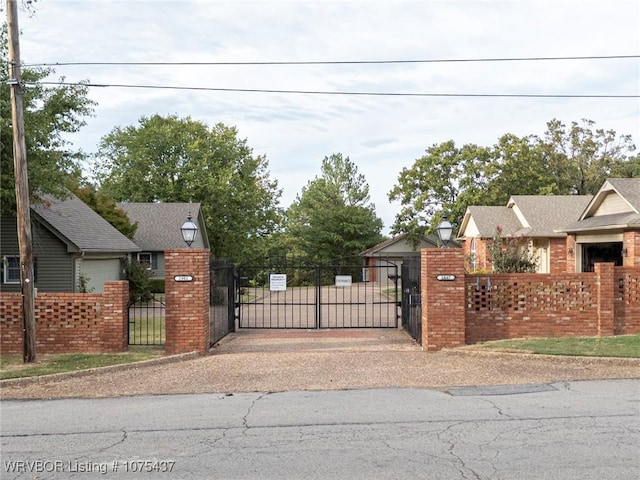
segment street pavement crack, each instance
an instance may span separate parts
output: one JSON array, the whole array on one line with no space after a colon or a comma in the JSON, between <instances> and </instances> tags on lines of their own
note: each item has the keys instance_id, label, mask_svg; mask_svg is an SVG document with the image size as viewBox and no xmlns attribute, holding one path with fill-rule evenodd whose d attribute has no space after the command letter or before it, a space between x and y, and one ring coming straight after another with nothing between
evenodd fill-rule
<instances>
[{"instance_id":1,"label":"street pavement crack","mask_svg":"<svg viewBox=\"0 0 640 480\"><path fill-rule=\"evenodd\" d=\"M456 426L463 425L467 422L457 422L451 424L444 430L438 434L438 439L446 445L448 454L455 459L455 467L458 471L463 479L468 480L472 479L481 480L481 477L474 470L467 466L463 458L455 453L456 442L452 439L444 438L448 434L455 438L453 430Z\"/></svg>"},{"instance_id":2,"label":"street pavement crack","mask_svg":"<svg viewBox=\"0 0 640 480\"><path fill-rule=\"evenodd\" d=\"M248 418L257 402L261 400L264 396L268 395L268 393L261 393L252 401L248 408L246 413L245 414L242 418L242 425L245 430L251 428L248 424Z\"/></svg>"}]
</instances>

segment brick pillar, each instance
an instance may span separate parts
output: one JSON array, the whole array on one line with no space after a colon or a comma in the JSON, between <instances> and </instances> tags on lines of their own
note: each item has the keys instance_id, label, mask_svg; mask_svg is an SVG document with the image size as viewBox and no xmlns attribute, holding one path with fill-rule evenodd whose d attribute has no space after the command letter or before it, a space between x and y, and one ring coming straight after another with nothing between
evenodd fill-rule
<instances>
[{"instance_id":1,"label":"brick pillar","mask_svg":"<svg viewBox=\"0 0 640 480\"><path fill-rule=\"evenodd\" d=\"M104 288L102 296L102 324L103 328L102 339L102 352L123 352L128 350L128 312L129 286L127 281L108 281L104 283Z\"/></svg>"},{"instance_id":2,"label":"brick pillar","mask_svg":"<svg viewBox=\"0 0 640 480\"><path fill-rule=\"evenodd\" d=\"M623 249L627 249L623 251L623 266L636 267L640 266L640 231L627 231L623 233Z\"/></svg>"},{"instance_id":3,"label":"brick pillar","mask_svg":"<svg viewBox=\"0 0 640 480\"><path fill-rule=\"evenodd\" d=\"M166 298L165 317L166 336L165 347L166 354L186 353L196 351L204 355L208 353L210 341L209 305L210 290L209 249L172 249L165 251L165 294Z\"/></svg>"},{"instance_id":4,"label":"brick pillar","mask_svg":"<svg viewBox=\"0 0 640 480\"><path fill-rule=\"evenodd\" d=\"M598 336L614 336L615 313L614 308L614 263L596 263L594 269L597 276L598 322Z\"/></svg>"},{"instance_id":5,"label":"brick pillar","mask_svg":"<svg viewBox=\"0 0 640 480\"><path fill-rule=\"evenodd\" d=\"M432 351L465 345L465 282L464 255L461 249L454 248L444 249L421 249L421 263L422 277L421 281L422 313L422 346L427 351Z\"/></svg>"}]
</instances>

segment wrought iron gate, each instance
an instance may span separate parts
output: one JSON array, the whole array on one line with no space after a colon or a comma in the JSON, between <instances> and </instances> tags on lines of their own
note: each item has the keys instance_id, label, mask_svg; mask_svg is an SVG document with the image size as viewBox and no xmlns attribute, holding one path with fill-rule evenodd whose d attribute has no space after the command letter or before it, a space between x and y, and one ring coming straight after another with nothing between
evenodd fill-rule
<instances>
[{"instance_id":1,"label":"wrought iron gate","mask_svg":"<svg viewBox=\"0 0 640 480\"><path fill-rule=\"evenodd\" d=\"M382 258L376 265L365 266L360 257L356 260L341 259L329 265L305 265L284 261L254 266L240 266L238 270L236 306L240 328L324 329L329 328L393 328L398 326L399 312L398 266L394 263Z\"/></svg>"},{"instance_id":2,"label":"wrought iron gate","mask_svg":"<svg viewBox=\"0 0 640 480\"><path fill-rule=\"evenodd\" d=\"M421 313L421 306L422 302L421 293L421 268L420 257L410 258L404 258L401 268L402 290L402 325L407 331L417 342L421 343L422 336Z\"/></svg>"},{"instance_id":3,"label":"wrought iron gate","mask_svg":"<svg viewBox=\"0 0 640 480\"><path fill-rule=\"evenodd\" d=\"M231 332L235 331L235 294L236 288L235 281L236 277L235 265L225 260L213 260L210 264L210 308L209 312L210 326L210 346L212 346L226 335Z\"/></svg>"},{"instance_id":4,"label":"wrought iron gate","mask_svg":"<svg viewBox=\"0 0 640 480\"><path fill-rule=\"evenodd\" d=\"M163 293L153 293L128 305L128 345L165 345L165 298Z\"/></svg>"}]
</instances>

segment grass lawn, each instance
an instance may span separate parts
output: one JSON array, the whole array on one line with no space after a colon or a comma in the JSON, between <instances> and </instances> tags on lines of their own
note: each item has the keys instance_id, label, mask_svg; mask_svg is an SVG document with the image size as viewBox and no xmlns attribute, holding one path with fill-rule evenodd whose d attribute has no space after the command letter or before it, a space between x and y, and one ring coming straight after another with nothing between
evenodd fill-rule
<instances>
[{"instance_id":1,"label":"grass lawn","mask_svg":"<svg viewBox=\"0 0 640 480\"><path fill-rule=\"evenodd\" d=\"M146 347L131 346L128 352L112 354L56 354L38 355L36 363L23 364L22 354L0 356L0 379L6 379L35 376L66 372L135 362L164 356L164 349L156 347Z\"/></svg>"},{"instance_id":2,"label":"grass lawn","mask_svg":"<svg viewBox=\"0 0 640 480\"><path fill-rule=\"evenodd\" d=\"M151 316L140 318L134 318L137 317L133 314L129 324L129 342L133 345L165 345L165 320L164 316Z\"/></svg>"},{"instance_id":3,"label":"grass lawn","mask_svg":"<svg viewBox=\"0 0 640 480\"><path fill-rule=\"evenodd\" d=\"M581 356L612 357L640 358L640 335L627 335L623 336L603 337L574 337L568 338L534 339L503 340L483 343L478 346L488 349L517 350L530 353L554 355Z\"/></svg>"}]
</instances>

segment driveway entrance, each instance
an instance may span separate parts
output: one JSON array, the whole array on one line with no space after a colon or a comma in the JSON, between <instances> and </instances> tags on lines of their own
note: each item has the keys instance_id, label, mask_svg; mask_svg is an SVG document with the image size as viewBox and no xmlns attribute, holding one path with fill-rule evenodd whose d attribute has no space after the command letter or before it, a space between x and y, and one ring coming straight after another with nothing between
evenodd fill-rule
<instances>
[{"instance_id":1,"label":"driveway entrance","mask_svg":"<svg viewBox=\"0 0 640 480\"><path fill-rule=\"evenodd\" d=\"M257 266L241 266L238 270L238 285L236 301L238 324L240 328L257 329L295 329L398 328L400 314L398 274L396 264L382 261L379 265L364 268L362 258L348 260L342 260L330 265L293 265L285 263ZM383 279L374 282L364 281L368 278ZM380 270L372 275L370 269Z\"/></svg>"}]
</instances>

